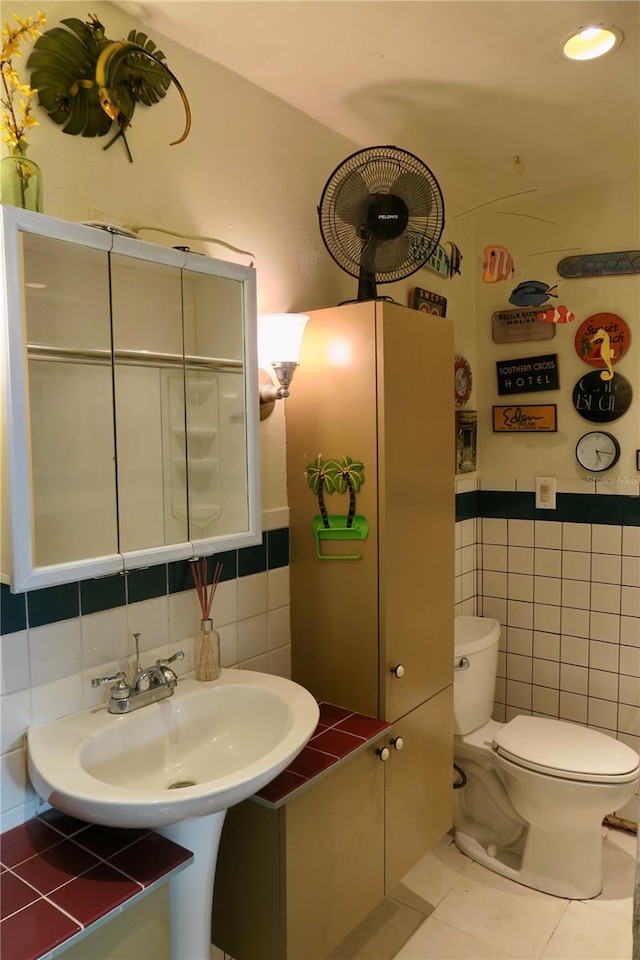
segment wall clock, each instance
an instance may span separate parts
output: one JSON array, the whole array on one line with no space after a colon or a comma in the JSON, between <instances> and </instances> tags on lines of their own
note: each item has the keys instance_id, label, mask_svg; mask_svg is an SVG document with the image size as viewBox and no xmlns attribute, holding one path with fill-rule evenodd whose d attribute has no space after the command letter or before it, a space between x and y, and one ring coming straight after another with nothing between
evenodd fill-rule
<instances>
[{"instance_id":1,"label":"wall clock","mask_svg":"<svg viewBox=\"0 0 640 960\"><path fill-rule=\"evenodd\" d=\"M467 403L471 394L472 382L471 368L467 360L461 355L455 356L454 371L454 390L456 406L461 406Z\"/></svg>"},{"instance_id":2,"label":"wall clock","mask_svg":"<svg viewBox=\"0 0 640 960\"><path fill-rule=\"evenodd\" d=\"M611 434L605 431L592 431L583 435L578 441L576 447L576 459L583 468L592 472L602 472L608 470L616 464L620 455L620 447L616 438Z\"/></svg>"}]
</instances>

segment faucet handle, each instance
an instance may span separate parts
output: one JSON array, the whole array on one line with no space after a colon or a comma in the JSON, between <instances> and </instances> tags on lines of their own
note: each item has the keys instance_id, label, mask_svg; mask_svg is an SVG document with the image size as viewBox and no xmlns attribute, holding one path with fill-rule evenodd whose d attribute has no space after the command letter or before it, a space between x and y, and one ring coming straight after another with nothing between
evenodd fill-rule
<instances>
[{"instance_id":1,"label":"faucet handle","mask_svg":"<svg viewBox=\"0 0 640 960\"><path fill-rule=\"evenodd\" d=\"M91 687L96 688L105 683L115 683L118 690L120 690L126 687L126 674L121 671L113 676L94 678L91 681Z\"/></svg>"},{"instance_id":2,"label":"faucet handle","mask_svg":"<svg viewBox=\"0 0 640 960\"><path fill-rule=\"evenodd\" d=\"M161 658L156 661L156 665L160 667L167 666L177 660L183 660L185 657L184 651L180 650L173 655L167 658Z\"/></svg>"}]
</instances>

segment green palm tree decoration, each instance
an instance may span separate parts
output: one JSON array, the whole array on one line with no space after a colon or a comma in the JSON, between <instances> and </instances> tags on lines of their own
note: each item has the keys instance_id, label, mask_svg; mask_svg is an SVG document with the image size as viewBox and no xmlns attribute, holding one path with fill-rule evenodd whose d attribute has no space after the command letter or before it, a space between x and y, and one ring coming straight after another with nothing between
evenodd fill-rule
<instances>
[{"instance_id":1,"label":"green palm tree decoration","mask_svg":"<svg viewBox=\"0 0 640 960\"><path fill-rule=\"evenodd\" d=\"M324 491L330 494L336 490L336 471L339 466L335 460L324 461L319 454L314 461L305 468L305 474L307 482L312 491L318 497L318 504L324 527L329 529L330 525L324 501Z\"/></svg>"},{"instance_id":2,"label":"green palm tree decoration","mask_svg":"<svg viewBox=\"0 0 640 960\"><path fill-rule=\"evenodd\" d=\"M364 466L363 462L353 461L351 457L345 456L341 463L337 464L336 481L338 491L342 493L349 489L349 507L347 521L347 528L352 527L355 513L356 503L356 494L360 489L364 482Z\"/></svg>"},{"instance_id":3,"label":"green palm tree decoration","mask_svg":"<svg viewBox=\"0 0 640 960\"><path fill-rule=\"evenodd\" d=\"M52 121L63 127L63 133L88 137L105 136L116 122L118 131L106 145L105 150L121 137L131 163L132 157L125 133L130 124L137 104L152 105L165 97L171 83L175 85L183 101L186 118L184 133L172 145L182 142L189 133L191 122L189 103L180 83L165 63L165 56L145 34L131 30L126 41L111 41L105 35L105 28L95 16L91 15L87 24L76 18L62 19L63 27L55 27L38 38L26 65L31 71L30 85L38 91L38 100Z\"/></svg>"}]
</instances>

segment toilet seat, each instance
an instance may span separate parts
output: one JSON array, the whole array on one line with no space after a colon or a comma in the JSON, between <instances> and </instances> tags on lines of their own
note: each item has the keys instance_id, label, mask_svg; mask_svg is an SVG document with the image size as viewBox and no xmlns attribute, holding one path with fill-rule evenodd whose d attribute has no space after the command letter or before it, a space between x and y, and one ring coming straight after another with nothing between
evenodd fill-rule
<instances>
[{"instance_id":1,"label":"toilet seat","mask_svg":"<svg viewBox=\"0 0 640 960\"><path fill-rule=\"evenodd\" d=\"M498 755L519 766L553 777L593 783L632 783L639 775L638 757L635 751L619 741L586 727L555 719L526 716L518 716L494 732L492 746Z\"/></svg>"}]
</instances>

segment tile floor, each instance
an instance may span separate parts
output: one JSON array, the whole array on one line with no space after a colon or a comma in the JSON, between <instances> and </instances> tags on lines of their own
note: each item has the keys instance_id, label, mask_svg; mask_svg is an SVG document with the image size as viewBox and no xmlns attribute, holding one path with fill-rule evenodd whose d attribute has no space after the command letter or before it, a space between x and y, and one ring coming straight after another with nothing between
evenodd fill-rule
<instances>
[{"instance_id":1,"label":"tile floor","mask_svg":"<svg viewBox=\"0 0 640 960\"><path fill-rule=\"evenodd\" d=\"M632 952L632 895L635 875L636 837L618 830L604 828L603 848L604 888L599 897L586 901L569 901L540 893L501 877L470 860L457 849L448 835L406 875L402 884L433 906L433 910L395 956L394 960L503 960L530 960L629 960Z\"/></svg>"},{"instance_id":2,"label":"tile floor","mask_svg":"<svg viewBox=\"0 0 640 960\"><path fill-rule=\"evenodd\" d=\"M535 960L630 960L632 953L632 907L637 837L618 830L603 828L603 862L604 888L599 897L586 901L572 901L546 895L495 874L460 853L448 834L403 878L403 882L329 955L336 960ZM214 947L211 960L232 960Z\"/></svg>"}]
</instances>

